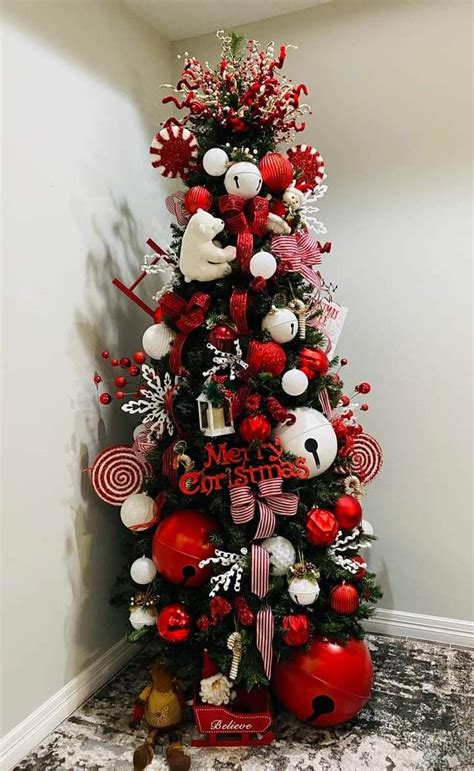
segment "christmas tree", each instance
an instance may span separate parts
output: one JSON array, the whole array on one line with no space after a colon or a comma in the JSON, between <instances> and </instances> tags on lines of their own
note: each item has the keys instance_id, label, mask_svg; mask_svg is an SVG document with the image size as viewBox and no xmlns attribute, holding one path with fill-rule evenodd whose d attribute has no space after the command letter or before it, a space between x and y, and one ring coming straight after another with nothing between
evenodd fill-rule
<instances>
[{"instance_id":1,"label":"christmas tree","mask_svg":"<svg viewBox=\"0 0 474 771\"><path fill-rule=\"evenodd\" d=\"M153 641L160 661L183 684L200 691L199 703L232 704L233 694L273 685L283 703L297 715L318 725L340 722L356 713L370 693L370 659L362 642L363 626L380 594L363 556L373 536L369 523L362 520L361 489L376 475L381 463L380 447L361 427L355 412L369 409L363 400L371 385L362 382L347 396L340 374L347 361L334 355L346 310L333 299L334 289L317 270L332 246L322 239L327 230L318 218L319 203L326 190L323 157L314 147L296 142L296 135L304 129L306 85L292 83L281 72L288 51L218 32L222 45L221 59L214 68L185 54L182 77L163 102L173 104L179 117L170 117L154 137L150 150L156 172L183 182L165 203L176 218L169 249L148 240L153 253L145 257L142 273L130 288L114 281L154 322L143 331L142 351L115 360L104 350L103 357L125 371L115 378L117 398L131 423L131 445L104 449L90 472L97 494L121 510L121 519L130 532L130 559L119 581L115 601L130 605L131 640ZM336 691L360 696L346 705L297 679L307 668L328 687L337 669ZM137 294L138 283L148 286L159 277L161 284L150 305ZM325 651L343 657L325 664ZM213 667L202 672L204 650ZM100 392L101 404L112 402L112 394ZM318 665L332 667L332 675L318 670ZM101 375L94 377L100 391Z\"/></svg>"}]
</instances>

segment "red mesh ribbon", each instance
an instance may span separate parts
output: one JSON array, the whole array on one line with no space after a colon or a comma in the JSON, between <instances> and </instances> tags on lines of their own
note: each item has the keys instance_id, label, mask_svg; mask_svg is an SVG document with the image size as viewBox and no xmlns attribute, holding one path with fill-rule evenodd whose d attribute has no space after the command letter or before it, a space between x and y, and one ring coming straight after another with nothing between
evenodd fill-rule
<instances>
[{"instance_id":1,"label":"red mesh ribbon","mask_svg":"<svg viewBox=\"0 0 474 771\"><path fill-rule=\"evenodd\" d=\"M264 604L258 612L256 616L256 645L261 654L265 673L269 679L271 675L273 654L274 620L271 608L268 604ZM251 591L262 600L267 595L269 587L269 553L264 549L257 545L253 544L251 555L252 562L251 573Z\"/></svg>"},{"instance_id":2,"label":"red mesh ribbon","mask_svg":"<svg viewBox=\"0 0 474 771\"><path fill-rule=\"evenodd\" d=\"M202 292L198 292L194 293L190 300L186 301L175 292L168 292L160 299L160 306L164 315L172 319L180 331L173 343L170 354L170 368L173 374L178 374L182 366L182 352L184 344L189 333L203 324L211 301L210 295Z\"/></svg>"},{"instance_id":3,"label":"red mesh ribbon","mask_svg":"<svg viewBox=\"0 0 474 771\"><path fill-rule=\"evenodd\" d=\"M290 235L277 235L272 238L271 247L271 251L279 261L279 269L283 272L299 272L311 286L316 286L320 283L317 275L312 266L321 264L321 253L330 251L330 245L326 244L323 247L320 242L315 240L307 230L302 230Z\"/></svg>"},{"instance_id":4,"label":"red mesh ribbon","mask_svg":"<svg viewBox=\"0 0 474 771\"><path fill-rule=\"evenodd\" d=\"M232 233L237 234L237 241L236 246L238 263L241 270L248 271L253 251L253 235L263 236L266 232L269 204L267 199L257 195L249 203L239 196L231 194L225 194L218 199L219 209L225 220L227 230Z\"/></svg>"},{"instance_id":5,"label":"red mesh ribbon","mask_svg":"<svg viewBox=\"0 0 474 771\"><path fill-rule=\"evenodd\" d=\"M247 486L237 487L230 490L231 508L231 515L235 524L244 524L253 520L257 502L260 518L254 538L256 540L270 537L274 533L276 522L276 515L291 516L296 515L298 504L298 494L282 492L283 480L280 478L262 481L258 483L258 496Z\"/></svg>"},{"instance_id":6,"label":"red mesh ribbon","mask_svg":"<svg viewBox=\"0 0 474 771\"><path fill-rule=\"evenodd\" d=\"M249 301L248 291L243 289L235 289L232 293L230 300L230 313L232 320L237 327L237 331L241 334L249 334L250 331L248 326L247 317L247 313Z\"/></svg>"}]
</instances>

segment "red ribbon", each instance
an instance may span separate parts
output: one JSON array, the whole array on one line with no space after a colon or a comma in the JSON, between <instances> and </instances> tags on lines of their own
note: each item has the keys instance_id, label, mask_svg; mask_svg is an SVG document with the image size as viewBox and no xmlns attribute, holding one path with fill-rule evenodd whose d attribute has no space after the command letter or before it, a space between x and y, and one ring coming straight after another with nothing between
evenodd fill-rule
<instances>
[{"instance_id":1,"label":"red ribbon","mask_svg":"<svg viewBox=\"0 0 474 771\"><path fill-rule=\"evenodd\" d=\"M253 251L253 235L263 236L266 232L269 203L267 199L261 196L257 196L247 203L242 197L231 194L227 194L220 197L218 201L219 209L226 222L226 230L237 235L237 242L236 247L238 264L242 271L248 271Z\"/></svg>"},{"instance_id":2,"label":"red ribbon","mask_svg":"<svg viewBox=\"0 0 474 771\"><path fill-rule=\"evenodd\" d=\"M182 352L184 344L189 333L201 326L204 322L211 300L210 295L203 292L198 292L194 293L190 300L186 301L175 292L169 292L164 294L160 301L160 306L165 317L167 316L172 319L177 327L180 331L173 343L170 354L170 368L174 375L178 374L182 366Z\"/></svg>"},{"instance_id":3,"label":"red ribbon","mask_svg":"<svg viewBox=\"0 0 474 771\"><path fill-rule=\"evenodd\" d=\"M268 604L264 604L258 612L256 616L256 642L257 648L261 654L265 673L269 679L272 671L273 650L274 620L271 608ZM263 601L269 590L269 554L267 550L257 545L253 544L251 554L252 565L251 570L251 591Z\"/></svg>"},{"instance_id":4,"label":"red ribbon","mask_svg":"<svg viewBox=\"0 0 474 771\"><path fill-rule=\"evenodd\" d=\"M296 514L298 506L298 494L282 492L283 480L280 478L262 481L258 483L258 498L249 486L236 487L230 490L231 507L230 509L232 518L235 524L245 524L253 519L257 503L258 505L260 518L254 540L267 538L273 535L276 523L276 515L292 516Z\"/></svg>"},{"instance_id":5,"label":"red ribbon","mask_svg":"<svg viewBox=\"0 0 474 771\"><path fill-rule=\"evenodd\" d=\"M247 313L249 301L248 291L243 289L235 289L232 293L230 300L230 313L232 320L236 326L239 333L246 335L250 332L247 319Z\"/></svg>"},{"instance_id":6,"label":"red ribbon","mask_svg":"<svg viewBox=\"0 0 474 771\"><path fill-rule=\"evenodd\" d=\"M313 286L317 286L319 282L318 277L312 266L321 264L321 254L325 251L329 251L326 243L323 247L320 242L315 240L307 230L302 231L297 231L293 234L289 235L277 235L272 238L271 246L271 250L275 257L279 258L279 269L283 272L297 272L301 273L308 283Z\"/></svg>"}]
</instances>

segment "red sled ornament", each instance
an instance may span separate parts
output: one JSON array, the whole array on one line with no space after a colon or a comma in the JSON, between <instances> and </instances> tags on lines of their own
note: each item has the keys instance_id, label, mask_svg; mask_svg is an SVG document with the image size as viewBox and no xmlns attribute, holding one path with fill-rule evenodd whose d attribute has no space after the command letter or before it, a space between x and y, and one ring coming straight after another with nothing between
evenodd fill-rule
<instances>
[{"instance_id":1,"label":"red sled ornament","mask_svg":"<svg viewBox=\"0 0 474 771\"><path fill-rule=\"evenodd\" d=\"M270 698L268 691L264 689L255 688L250 691L241 690L237 689L237 696L231 706L218 706L203 704L196 699L193 708L194 718L199 732L205 736L201 738L192 740L192 745L197 747L214 746L228 747L235 746L264 746L273 743L276 734L271 730L272 718Z\"/></svg>"},{"instance_id":2,"label":"red sled ornament","mask_svg":"<svg viewBox=\"0 0 474 771\"><path fill-rule=\"evenodd\" d=\"M154 157L152 164L162 176L173 178L180 177L185 179L195 166L198 152L198 146L195 136L187 129L181 126L168 124L154 136L150 148L150 154Z\"/></svg>"},{"instance_id":3,"label":"red sled ornament","mask_svg":"<svg viewBox=\"0 0 474 771\"><path fill-rule=\"evenodd\" d=\"M314 147L305 144L301 144L287 150L287 154L290 161L295 170L299 170L303 175L298 179L298 183L304 182L313 189L317 187L322 182L325 177L325 166L324 161L320 153Z\"/></svg>"}]
</instances>

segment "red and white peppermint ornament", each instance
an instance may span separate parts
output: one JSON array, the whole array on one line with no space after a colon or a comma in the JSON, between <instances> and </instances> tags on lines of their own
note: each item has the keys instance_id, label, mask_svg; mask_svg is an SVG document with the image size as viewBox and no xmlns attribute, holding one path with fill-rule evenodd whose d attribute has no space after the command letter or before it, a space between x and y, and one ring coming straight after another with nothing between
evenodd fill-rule
<instances>
[{"instance_id":1,"label":"red and white peppermint ornament","mask_svg":"<svg viewBox=\"0 0 474 771\"><path fill-rule=\"evenodd\" d=\"M305 144L301 144L287 150L287 155L294 169L299 171L303 174L298 180L299 183L304 182L314 188L318 186L325 177L325 167L323 159L320 153L314 147Z\"/></svg>"},{"instance_id":2,"label":"red and white peppermint ornament","mask_svg":"<svg viewBox=\"0 0 474 771\"><path fill-rule=\"evenodd\" d=\"M150 152L154 157L152 164L162 176L174 178L178 176L185 179L194 166L198 151L198 146L195 136L186 128L176 125L168 125L156 134L150 146Z\"/></svg>"},{"instance_id":3,"label":"red and white peppermint ornament","mask_svg":"<svg viewBox=\"0 0 474 771\"><path fill-rule=\"evenodd\" d=\"M353 438L353 445L351 455L351 469L353 473L357 475L364 485L369 484L374 479L381 469L383 464L383 454L382 449L376 439L366 433L362 433Z\"/></svg>"},{"instance_id":4,"label":"red and white peppermint ornament","mask_svg":"<svg viewBox=\"0 0 474 771\"><path fill-rule=\"evenodd\" d=\"M95 460L90 470L91 483L97 495L106 502L115 506L121 506L127 497L142 490L146 476L151 473L151 467L147 464L142 463L136 456L132 448L126 445L116 445L102 451Z\"/></svg>"}]
</instances>

